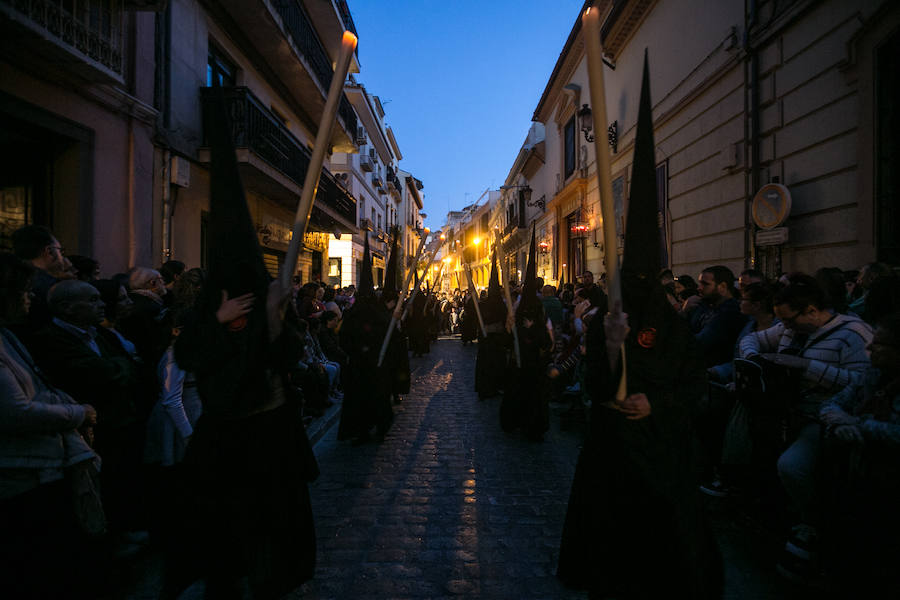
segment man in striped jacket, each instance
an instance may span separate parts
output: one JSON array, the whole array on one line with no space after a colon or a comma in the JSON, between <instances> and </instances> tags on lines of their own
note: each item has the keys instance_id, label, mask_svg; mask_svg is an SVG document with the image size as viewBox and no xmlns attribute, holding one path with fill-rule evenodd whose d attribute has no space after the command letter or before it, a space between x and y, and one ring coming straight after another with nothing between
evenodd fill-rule
<instances>
[{"instance_id":1,"label":"man in striped jacket","mask_svg":"<svg viewBox=\"0 0 900 600\"><path fill-rule=\"evenodd\" d=\"M823 291L811 276L797 275L792 277L790 284L775 295L774 310L779 323L768 329L750 334L742 339L739 346L741 357L767 361L788 369L799 390L789 409L795 418L794 440L778 459L778 473L785 489L800 511L802 522L794 528L785 548L789 559L799 559L804 569L815 557L817 511L814 475L819 454L821 428L818 414L822 403L848 385L859 382L870 363L866 349L873 336L872 328L856 316L836 313L828 307Z\"/></svg>"}]
</instances>

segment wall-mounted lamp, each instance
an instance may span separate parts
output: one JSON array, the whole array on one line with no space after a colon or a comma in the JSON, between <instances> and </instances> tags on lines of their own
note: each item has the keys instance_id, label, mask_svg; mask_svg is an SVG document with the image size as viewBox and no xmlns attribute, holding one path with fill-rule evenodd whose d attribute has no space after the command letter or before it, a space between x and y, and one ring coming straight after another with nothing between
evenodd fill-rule
<instances>
[{"instance_id":1,"label":"wall-mounted lamp","mask_svg":"<svg viewBox=\"0 0 900 600\"><path fill-rule=\"evenodd\" d=\"M593 142L595 138L591 133L593 127L592 118L592 112L588 104L583 104L582 108L578 112L579 124L581 131L582 131L587 142Z\"/></svg>"},{"instance_id":2,"label":"wall-mounted lamp","mask_svg":"<svg viewBox=\"0 0 900 600\"><path fill-rule=\"evenodd\" d=\"M593 142L595 137L591 134L593 127L592 111L588 104L583 104L582 108L578 111L579 125L587 142ZM617 153L618 131L616 120L607 129L608 142L614 154Z\"/></svg>"},{"instance_id":3,"label":"wall-mounted lamp","mask_svg":"<svg viewBox=\"0 0 900 600\"><path fill-rule=\"evenodd\" d=\"M501 186L500 190L517 189L521 188L523 192L521 192L527 206L538 206L543 212L546 208L546 200L545 196L542 196L538 199L534 201L531 200L533 192L529 185L513 185L509 186Z\"/></svg>"}]
</instances>

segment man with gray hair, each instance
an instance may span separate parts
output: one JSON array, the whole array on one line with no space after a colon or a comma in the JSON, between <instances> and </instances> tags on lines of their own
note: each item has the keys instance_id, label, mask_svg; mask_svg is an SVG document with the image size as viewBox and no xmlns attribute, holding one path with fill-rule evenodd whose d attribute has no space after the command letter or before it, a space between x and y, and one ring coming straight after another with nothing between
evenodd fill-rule
<instances>
[{"instance_id":1,"label":"man with gray hair","mask_svg":"<svg viewBox=\"0 0 900 600\"><path fill-rule=\"evenodd\" d=\"M123 533L136 528L141 498L140 473L146 412L155 398L154 385L143 382L140 369L113 333L100 326L104 316L104 304L97 289L88 283L76 280L65 280L50 287L48 303L52 316L52 322L34 336L33 353L36 362L57 387L65 391L80 403L93 405L97 412L94 447L103 460L101 476L103 502L112 532Z\"/></svg>"}]
</instances>

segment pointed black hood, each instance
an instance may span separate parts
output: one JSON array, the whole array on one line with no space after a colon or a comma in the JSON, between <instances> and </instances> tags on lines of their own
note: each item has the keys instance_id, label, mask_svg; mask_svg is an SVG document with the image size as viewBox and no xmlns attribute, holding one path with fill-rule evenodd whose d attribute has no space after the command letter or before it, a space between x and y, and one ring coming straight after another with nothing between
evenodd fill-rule
<instances>
[{"instance_id":1,"label":"pointed black hood","mask_svg":"<svg viewBox=\"0 0 900 600\"><path fill-rule=\"evenodd\" d=\"M536 261L535 226L533 223L532 234L529 249L527 265L523 285L523 295L528 295L535 298L537 292Z\"/></svg>"},{"instance_id":2,"label":"pointed black hood","mask_svg":"<svg viewBox=\"0 0 900 600\"><path fill-rule=\"evenodd\" d=\"M488 287L488 298L501 298L502 292L500 285L497 263L497 249L495 244L491 257L491 268Z\"/></svg>"},{"instance_id":3,"label":"pointed black hood","mask_svg":"<svg viewBox=\"0 0 900 600\"><path fill-rule=\"evenodd\" d=\"M372 261L371 257L368 232L364 230L364 246L363 257L361 267L361 272L358 276L357 295L358 299L367 298L374 298L374 284L372 270Z\"/></svg>"},{"instance_id":4,"label":"pointed black hood","mask_svg":"<svg viewBox=\"0 0 900 600\"><path fill-rule=\"evenodd\" d=\"M221 299L221 290L226 290L231 298L250 292L257 295L256 307L264 308L269 276L264 265L255 226L247 205L231 135L232 125L228 117L221 88L215 87L209 91L213 101L207 103L208 111L204 116L207 122L208 142L210 150L210 172L209 269L207 288L210 292L212 301L217 302Z\"/></svg>"},{"instance_id":5,"label":"pointed black hood","mask_svg":"<svg viewBox=\"0 0 900 600\"><path fill-rule=\"evenodd\" d=\"M660 269L660 236L658 218L658 207L655 153L650 92L648 57L645 49L643 76L636 132L630 195L624 245L624 256L622 266L623 280L654 279Z\"/></svg>"},{"instance_id":6,"label":"pointed black hood","mask_svg":"<svg viewBox=\"0 0 900 600\"><path fill-rule=\"evenodd\" d=\"M505 321L507 312L499 280L497 260L497 247L495 244L492 254L492 264L487 293L487 297L481 301L481 311L485 324L490 324Z\"/></svg>"},{"instance_id":7,"label":"pointed black hood","mask_svg":"<svg viewBox=\"0 0 900 600\"><path fill-rule=\"evenodd\" d=\"M522 293L516 313L517 321L524 317L540 322L543 322L543 306L537 296L536 255L535 232L535 226L533 223L532 233L525 276L522 287Z\"/></svg>"},{"instance_id":8,"label":"pointed black hood","mask_svg":"<svg viewBox=\"0 0 900 600\"><path fill-rule=\"evenodd\" d=\"M398 275L399 249L399 228L393 227L391 234L391 251L385 271L382 295L382 300L386 303L399 298L399 285L397 279Z\"/></svg>"}]
</instances>

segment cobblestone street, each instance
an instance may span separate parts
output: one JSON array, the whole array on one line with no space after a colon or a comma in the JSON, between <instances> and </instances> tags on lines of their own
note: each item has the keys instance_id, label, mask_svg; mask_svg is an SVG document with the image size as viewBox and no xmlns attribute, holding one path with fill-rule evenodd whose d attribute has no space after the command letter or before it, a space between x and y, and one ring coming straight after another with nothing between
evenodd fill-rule
<instances>
[{"instance_id":1,"label":"cobblestone street","mask_svg":"<svg viewBox=\"0 0 900 600\"><path fill-rule=\"evenodd\" d=\"M498 424L499 399L478 402L473 391L475 346L463 347L457 339L438 340L427 357L412 359L412 391L395 410L397 419L383 444L358 446L336 442L336 426L316 445L322 474L311 487L320 551L316 579L297 592L299 598L422 598L463 597L558 599L587 597L561 588L555 577L559 541L578 449L578 434L559 431L555 416L544 444L532 444L519 437L504 435Z\"/></svg>"}]
</instances>

